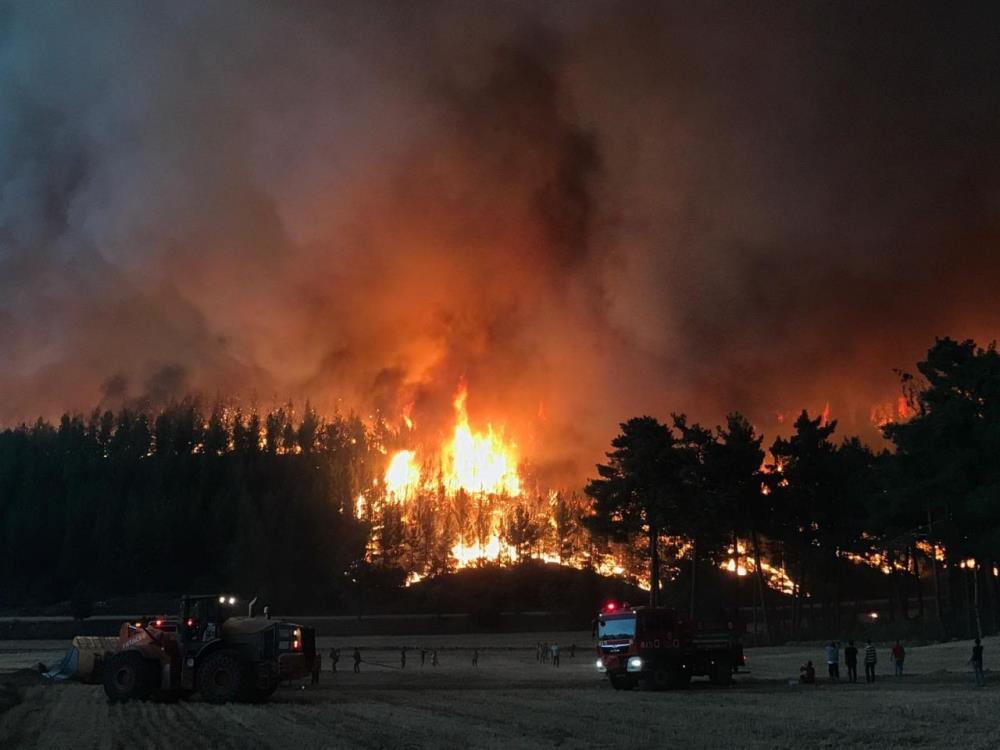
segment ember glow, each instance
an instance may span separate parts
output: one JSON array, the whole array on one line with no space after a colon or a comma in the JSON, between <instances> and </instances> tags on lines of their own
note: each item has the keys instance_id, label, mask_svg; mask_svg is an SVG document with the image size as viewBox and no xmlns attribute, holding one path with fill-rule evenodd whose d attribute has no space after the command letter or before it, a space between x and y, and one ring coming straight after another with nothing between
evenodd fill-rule
<instances>
[{"instance_id":1,"label":"ember glow","mask_svg":"<svg viewBox=\"0 0 1000 750\"><path fill-rule=\"evenodd\" d=\"M728 548L728 558L720 563L720 568L739 577L743 577L756 574L757 569L752 555L747 555L747 544L741 540L734 546ZM769 588L789 595L793 594L796 588L795 582L783 567L773 565L762 559L761 565L764 581Z\"/></svg>"}]
</instances>

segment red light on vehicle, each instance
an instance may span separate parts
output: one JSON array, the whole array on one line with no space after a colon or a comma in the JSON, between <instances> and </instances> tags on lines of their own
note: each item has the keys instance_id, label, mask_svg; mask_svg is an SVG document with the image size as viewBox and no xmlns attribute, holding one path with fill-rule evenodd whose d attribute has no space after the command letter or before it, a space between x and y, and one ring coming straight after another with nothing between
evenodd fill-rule
<instances>
[{"instance_id":1,"label":"red light on vehicle","mask_svg":"<svg viewBox=\"0 0 1000 750\"><path fill-rule=\"evenodd\" d=\"M610 612L614 611L616 608L616 604L613 602L609 602L605 605L605 609Z\"/></svg>"},{"instance_id":2,"label":"red light on vehicle","mask_svg":"<svg viewBox=\"0 0 1000 750\"><path fill-rule=\"evenodd\" d=\"M160 628L163 626L164 622L162 619L159 619L155 620L154 625L155 627Z\"/></svg>"},{"instance_id":3,"label":"red light on vehicle","mask_svg":"<svg viewBox=\"0 0 1000 750\"><path fill-rule=\"evenodd\" d=\"M188 618L186 622L187 627L189 628L194 627L195 621L193 618Z\"/></svg>"},{"instance_id":4,"label":"red light on vehicle","mask_svg":"<svg viewBox=\"0 0 1000 750\"><path fill-rule=\"evenodd\" d=\"M296 651L300 650L301 648L301 642L295 639L292 643L292 649Z\"/></svg>"}]
</instances>

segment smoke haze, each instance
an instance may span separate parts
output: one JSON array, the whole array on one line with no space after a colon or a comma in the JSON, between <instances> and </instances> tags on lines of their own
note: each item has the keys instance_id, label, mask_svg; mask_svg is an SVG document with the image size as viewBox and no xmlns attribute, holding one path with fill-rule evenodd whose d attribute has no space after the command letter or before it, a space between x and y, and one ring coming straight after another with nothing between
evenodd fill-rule
<instances>
[{"instance_id":1,"label":"smoke haze","mask_svg":"<svg viewBox=\"0 0 1000 750\"><path fill-rule=\"evenodd\" d=\"M468 381L472 422L504 423L527 457L560 477L584 477L624 418L681 411L712 425L733 409L745 412L771 438L800 409L829 410L845 430L873 439L872 410L894 405L898 390L892 368L910 368L938 335L993 340L1000 324L998 191L1000 56L996 19L906 3L827 4L461 3L108 2L0 4L0 424L143 398L156 404L190 391L259 401L309 398L322 411L380 412L395 422L410 403L419 427L443 420L459 379Z\"/></svg>"}]
</instances>

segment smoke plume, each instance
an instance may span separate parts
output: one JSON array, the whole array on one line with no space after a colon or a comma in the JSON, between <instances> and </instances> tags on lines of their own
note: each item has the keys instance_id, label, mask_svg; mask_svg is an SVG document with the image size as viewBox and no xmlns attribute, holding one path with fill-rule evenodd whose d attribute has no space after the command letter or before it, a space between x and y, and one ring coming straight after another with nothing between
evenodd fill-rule
<instances>
[{"instance_id":1,"label":"smoke plume","mask_svg":"<svg viewBox=\"0 0 1000 750\"><path fill-rule=\"evenodd\" d=\"M910 367L937 335L993 339L1000 323L997 100L1000 53L993 19L907 4L821 5L469 2L455 3L95 2L8 3L0 12L0 423L143 399L159 403L192 391L259 402L309 398L322 411L355 410L397 421L405 408L427 427L446 417L458 381L468 381L471 419L505 424L528 458L564 479L584 476L625 417L681 411L713 425L729 410L742 410L771 437L797 409L829 410L845 430L873 437L872 413L898 395L893 369Z\"/></svg>"}]
</instances>

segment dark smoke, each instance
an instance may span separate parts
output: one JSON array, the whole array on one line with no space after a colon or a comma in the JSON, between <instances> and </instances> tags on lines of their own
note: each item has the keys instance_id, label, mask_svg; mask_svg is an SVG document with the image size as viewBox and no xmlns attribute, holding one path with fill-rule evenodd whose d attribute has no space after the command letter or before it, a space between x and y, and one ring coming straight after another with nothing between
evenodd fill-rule
<instances>
[{"instance_id":1,"label":"dark smoke","mask_svg":"<svg viewBox=\"0 0 1000 750\"><path fill-rule=\"evenodd\" d=\"M410 403L419 425L432 426L447 415L456 384L468 380L473 421L504 421L534 461L578 479L598 457L621 418L682 411L711 424L738 408L772 436L782 415L829 407L843 430L873 438L872 409L896 400L895 368L909 368L938 334L992 340L1000 324L997 119L1000 58L995 19L972 11L900 3L860 4L431 3L109 2L9 3L0 10L0 417L4 423L104 404L163 401L194 391L272 402L309 397L322 410L380 411L394 421Z\"/></svg>"}]
</instances>

